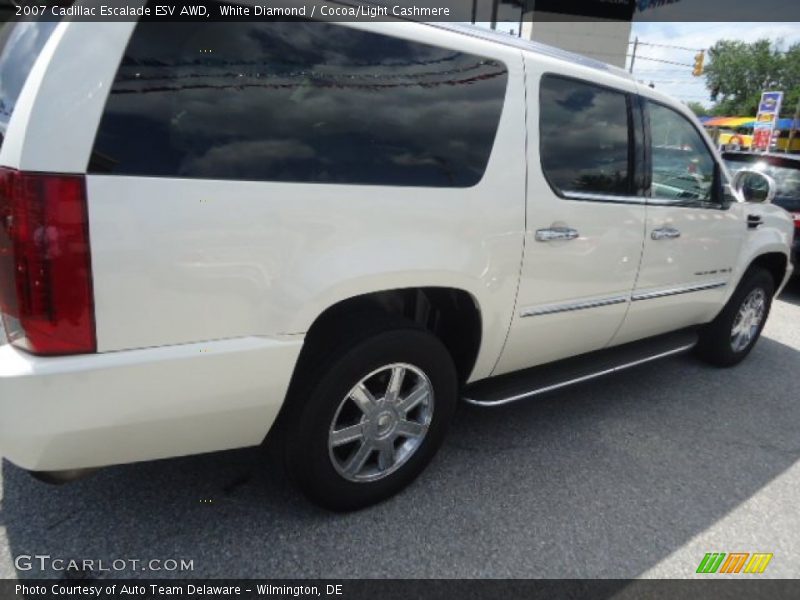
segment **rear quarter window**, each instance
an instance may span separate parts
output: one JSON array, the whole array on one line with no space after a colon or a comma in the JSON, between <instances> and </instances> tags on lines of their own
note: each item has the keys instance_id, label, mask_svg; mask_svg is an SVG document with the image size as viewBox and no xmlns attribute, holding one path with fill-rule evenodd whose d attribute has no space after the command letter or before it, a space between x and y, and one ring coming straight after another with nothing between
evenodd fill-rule
<instances>
[{"instance_id":1,"label":"rear quarter window","mask_svg":"<svg viewBox=\"0 0 800 600\"><path fill-rule=\"evenodd\" d=\"M0 26L0 148L10 120L21 92L35 61L38 57L44 45L50 36L57 23L53 22L10 22Z\"/></svg>"},{"instance_id":2,"label":"rear quarter window","mask_svg":"<svg viewBox=\"0 0 800 600\"><path fill-rule=\"evenodd\" d=\"M89 166L89 172L128 175L293 182L443 187L468 187L477 184L484 175L498 128L508 79L506 65L488 58L328 23L297 21L287 22L161 24L140 22L130 41L112 87Z\"/></svg>"}]
</instances>

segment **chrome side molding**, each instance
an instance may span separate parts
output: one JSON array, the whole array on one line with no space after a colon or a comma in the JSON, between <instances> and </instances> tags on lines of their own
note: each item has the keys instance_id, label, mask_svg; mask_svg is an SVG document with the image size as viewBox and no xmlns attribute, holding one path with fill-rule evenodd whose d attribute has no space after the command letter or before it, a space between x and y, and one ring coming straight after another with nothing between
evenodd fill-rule
<instances>
[{"instance_id":1,"label":"chrome side molding","mask_svg":"<svg viewBox=\"0 0 800 600\"><path fill-rule=\"evenodd\" d=\"M610 297L600 298L590 300L567 303L552 304L526 308L521 311L520 316L526 317L574 311L626 303L630 298L626 295L619 295Z\"/></svg>"},{"instance_id":2,"label":"chrome side molding","mask_svg":"<svg viewBox=\"0 0 800 600\"><path fill-rule=\"evenodd\" d=\"M608 306L625 303L629 301L638 301L654 299L689 293L711 290L727 286L728 281L716 281L707 283L687 285L635 293L631 295L618 295L573 302L549 304L524 308L520 310L520 317L540 316Z\"/></svg>"},{"instance_id":3,"label":"chrome side molding","mask_svg":"<svg viewBox=\"0 0 800 600\"><path fill-rule=\"evenodd\" d=\"M670 296L715 289L727 286L727 281L717 281L703 284L695 284L645 292L639 292L632 295L631 300L636 301L646 300L666 297Z\"/></svg>"},{"instance_id":4,"label":"chrome side molding","mask_svg":"<svg viewBox=\"0 0 800 600\"><path fill-rule=\"evenodd\" d=\"M572 191L564 191L563 194L566 199L601 202L627 204L637 204L639 205L646 204L648 199L642 196L628 195L618 195Z\"/></svg>"}]
</instances>

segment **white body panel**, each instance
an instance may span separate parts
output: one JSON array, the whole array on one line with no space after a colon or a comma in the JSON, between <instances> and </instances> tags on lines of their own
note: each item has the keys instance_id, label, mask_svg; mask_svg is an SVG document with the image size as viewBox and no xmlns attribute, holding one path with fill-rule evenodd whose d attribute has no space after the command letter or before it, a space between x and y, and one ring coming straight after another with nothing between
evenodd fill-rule
<instances>
[{"instance_id":1,"label":"white body panel","mask_svg":"<svg viewBox=\"0 0 800 600\"><path fill-rule=\"evenodd\" d=\"M710 322L720 312L747 268L758 255L776 251L785 254L787 246L777 249L781 244L791 244L791 232L780 217L781 209L738 201L725 208L709 208L673 206L655 201L647 204L644 242L640 267L626 319L612 343L618 345L682 328ZM687 107L641 84L637 89L640 95L665 105L692 121L697 119ZM730 177L715 146L699 123L696 130L706 141L707 148L721 168L724 182L730 181ZM747 230L748 214L772 214L771 227ZM662 228L675 228L681 235L675 239L653 239L653 232ZM753 239L759 239L759 251L747 250L746 245L752 246ZM781 243L764 238L773 236L781 238ZM686 293L680 290L707 287Z\"/></svg>"},{"instance_id":2,"label":"white body panel","mask_svg":"<svg viewBox=\"0 0 800 600\"><path fill-rule=\"evenodd\" d=\"M507 97L493 151L484 177L474 188L426 188L277 183L106 176L88 176L88 190L99 352L242 336L304 333L324 310L341 300L376 291L423 286L453 287L470 293L481 308L484 340L472 378L489 376L504 343L516 293L524 219L525 145L522 55L515 50L418 24L380 23L369 30L444 46L504 61L509 71Z\"/></svg>"},{"instance_id":3,"label":"white body panel","mask_svg":"<svg viewBox=\"0 0 800 600\"><path fill-rule=\"evenodd\" d=\"M566 74L633 93L638 90L632 80L544 50L532 50L450 30L413 23L375 23L356 27L493 58L508 67L508 88L496 139L483 180L471 188L417 188L90 175L86 177L98 354L55 358L33 357L10 346L0 347L0 451L19 465L34 470L61 470L167 457L258 444L268 432L284 400L307 331L321 313L338 302L373 292L419 287L449 287L469 293L480 313L482 327L479 353L469 379L473 381L711 319L719 311L752 260L769 251L788 255L792 225L788 215L773 207L736 205L702 219L680 209L568 200L557 197L544 178L539 160L538 85L543 72ZM134 23L62 23L47 43L23 89L0 153L0 165L30 171L85 174L109 89ZM689 280L696 271L730 265L727 286L698 296L679 296L634 306L632 294ZM688 233L680 245L648 245L645 234L663 223L678 223ZM569 242L535 242L535 230L562 225L577 228L581 237ZM737 234L747 212L764 214L764 226L752 232ZM546 314L549 307L583 303L582 309ZM623 298L610 306L584 306L611 297Z\"/></svg>"},{"instance_id":4,"label":"white body panel","mask_svg":"<svg viewBox=\"0 0 800 600\"><path fill-rule=\"evenodd\" d=\"M123 52L135 24L130 22L102 23L67 22L59 24L46 44L24 86L8 128L6 139L0 152L0 164L24 170L67 173L85 173L107 97Z\"/></svg>"},{"instance_id":5,"label":"white body panel","mask_svg":"<svg viewBox=\"0 0 800 600\"><path fill-rule=\"evenodd\" d=\"M545 308L617 297L629 297L635 282L641 251L645 211L643 205L590 202L558 197L546 179L540 163L540 147L549 141L539 139L539 87L542 76L547 73L557 73L616 87L625 91L636 92L636 85L609 74L603 74L579 65L566 67L557 60L531 55L526 58L527 93L529 98L527 118L529 137L527 153L529 166L525 252L516 312L506 348L496 370L496 375L602 348L611 340L624 319L628 302L592 308L526 316L524 313ZM578 232L579 238L569 241L539 242L535 240L535 231L552 227L570 227Z\"/></svg>"},{"instance_id":6,"label":"white body panel","mask_svg":"<svg viewBox=\"0 0 800 600\"><path fill-rule=\"evenodd\" d=\"M303 341L250 338L125 352L51 359L31 356L8 345L0 346L0 449L5 457L25 468L45 471L92 467L205 452L259 444L279 410Z\"/></svg>"}]
</instances>

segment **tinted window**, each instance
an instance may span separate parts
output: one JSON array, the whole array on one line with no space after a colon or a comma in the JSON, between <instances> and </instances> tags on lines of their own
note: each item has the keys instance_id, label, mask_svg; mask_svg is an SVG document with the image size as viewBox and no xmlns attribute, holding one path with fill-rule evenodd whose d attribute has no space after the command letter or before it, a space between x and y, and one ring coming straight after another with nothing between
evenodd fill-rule
<instances>
[{"instance_id":1,"label":"tinted window","mask_svg":"<svg viewBox=\"0 0 800 600\"><path fill-rule=\"evenodd\" d=\"M508 72L503 65L490 59L326 23L298 22L139 23L125 53L99 129L90 171L138 175L302 182L464 187L476 184L483 176L493 145L504 100Z\"/></svg>"},{"instance_id":2,"label":"tinted window","mask_svg":"<svg viewBox=\"0 0 800 600\"><path fill-rule=\"evenodd\" d=\"M713 196L715 169L715 161L699 132L684 116L664 106L647 102L651 132L652 156L652 197L667 199L711 201Z\"/></svg>"},{"instance_id":3,"label":"tinted window","mask_svg":"<svg viewBox=\"0 0 800 600\"><path fill-rule=\"evenodd\" d=\"M57 23L53 22L21 22L0 25L0 146L23 86L32 68L34 63Z\"/></svg>"},{"instance_id":4,"label":"tinted window","mask_svg":"<svg viewBox=\"0 0 800 600\"><path fill-rule=\"evenodd\" d=\"M558 192L583 192L613 194L628 194L630 190L630 151L627 100L625 94L578 81L547 75L541 82L540 115L540 149L544 173Z\"/></svg>"}]
</instances>

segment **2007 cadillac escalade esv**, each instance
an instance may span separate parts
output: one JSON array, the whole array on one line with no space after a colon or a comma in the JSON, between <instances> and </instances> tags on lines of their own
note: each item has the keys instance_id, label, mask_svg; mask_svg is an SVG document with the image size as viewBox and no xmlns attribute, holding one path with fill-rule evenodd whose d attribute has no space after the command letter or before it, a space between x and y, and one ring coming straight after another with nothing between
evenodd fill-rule
<instances>
[{"instance_id":1,"label":"2007 cadillac escalade esv","mask_svg":"<svg viewBox=\"0 0 800 600\"><path fill-rule=\"evenodd\" d=\"M769 202L772 189L762 174L744 170L732 181L716 150L687 108L606 65L536 44L465 27L404 22L349 24L300 21L15 23L0 32L0 307L10 343L0 347L0 452L17 466L53 476L66 471L257 445L278 425L289 473L310 499L335 510L361 507L395 494L421 472L439 447L459 398L482 406L503 404L691 348L705 360L724 367L742 361L758 339L774 296L789 277L793 221Z\"/></svg>"}]
</instances>

